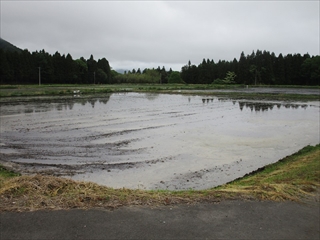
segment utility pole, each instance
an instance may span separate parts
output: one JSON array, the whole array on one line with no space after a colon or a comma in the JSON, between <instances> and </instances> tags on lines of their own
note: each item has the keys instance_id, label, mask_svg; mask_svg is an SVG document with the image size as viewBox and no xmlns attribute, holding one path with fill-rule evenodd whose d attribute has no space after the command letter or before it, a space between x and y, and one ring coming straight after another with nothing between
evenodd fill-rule
<instances>
[{"instance_id":1,"label":"utility pole","mask_svg":"<svg viewBox=\"0 0 320 240\"><path fill-rule=\"evenodd\" d=\"M41 67L37 67L39 68L39 87L41 84Z\"/></svg>"},{"instance_id":2,"label":"utility pole","mask_svg":"<svg viewBox=\"0 0 320 240\"><path fill-rule=\"evenodd\" d=\"M94 85L95 83L95 70L94 72Z\"/></svg>"}]
</instances>

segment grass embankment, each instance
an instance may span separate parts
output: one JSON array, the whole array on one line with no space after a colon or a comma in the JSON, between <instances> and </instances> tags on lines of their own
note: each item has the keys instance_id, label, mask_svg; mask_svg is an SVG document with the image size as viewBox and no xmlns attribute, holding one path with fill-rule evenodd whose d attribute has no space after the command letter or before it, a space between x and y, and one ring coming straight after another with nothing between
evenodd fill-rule
<instances>
[{"instance_id":1,"label":"grass embankment","mask_svg":"<svg viewBox=\"0 0 320 240\"><path fill-rule=\"evenodd\" d=\"M216 190L228 192L228 193L232 192L243 195L252 195L258 199L277 200L297 200L313 192L317 191L320 186L320 144L316 146L307 146L296 153L278 161L277 163L268 165L242 178L217 188Z\"/></svg>"},{"instance_id":2,"label":"grass embankment","mask_svg":"<svg viewBox=\"0 0 320 240\"><path fill-rule=\"evenodd\" d=\"M142 92L165 93L177 93L176 90L182 90L185 92L179 92L179 94L211 95L225 97L253 99L268 100L319 100L319 95L293 94L277 94L245 93L234 91L236 92L219 92L213 90L230 89L238 89L245 88L245 85L226 85L204 84L113 84L97 85L61 84L51 85L45 84L43 85L0 85L0 97L50 96L68 96L73 95L75 91L80 90L81 95L92 94L101 94L119 92ZM319 86L286 86L284 87L297 88L307 88L320 89ZM279 86L258 86L261 87L281 87ZM212 90L209 92L202 92L202 90ZM257 86L249 86L256 88Z\"/></svg>"},{"instance_id":3,"label":"grass embankment","mask_svg":"<svg viewBox=\"0 0 320 240\"><path fill-rule=\"evenodd\" d=\"M195 90L218 89L243 88L245 87L242 85L216 85L194 84L130 84L103 84L105 85L98 84L94 85L84 84L56 84L52 85L46 84L41 85L0 85L0 97L30 96L57 95L69 95L74 93L74 91L80 90L81 94L109 93L116 92L128 92L132 91L139 92L158 92L176 90Z\"/></svg>"},{"instance_id":4,"label":"grass embankment","mask_svg":"<svg viewBox=\"0 0 320 240\"><path fill-rule=\"evenodd\" d=\"M92 183L78 182L72 180L50 176L44 176L40 175L32 176L18 176L5 170L0 167L0 211L24 211L42 209L90 208L94 207L115 208L120 206L135 205L165 205L182 203L189 204L200 202L218 202L225 199L247 199L270 200L290 200L299 201L299 199L312 194L320 188L320 145L316 146L307 146L298 152L243 178L236 180L231 183L213 189L198 191L191 190L187 191L151 191L109 188Z\"/></svg>"}]
</instances>

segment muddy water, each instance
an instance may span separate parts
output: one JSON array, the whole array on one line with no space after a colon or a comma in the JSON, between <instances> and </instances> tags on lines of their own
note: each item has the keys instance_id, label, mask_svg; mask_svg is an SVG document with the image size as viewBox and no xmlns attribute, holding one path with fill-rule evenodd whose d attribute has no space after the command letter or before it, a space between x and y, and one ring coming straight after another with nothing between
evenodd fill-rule
<instances>
[{"instance_id":1,"label":"muddy water","mask_svg":"<svg viewBox=\"0 0 320 240\"><path fill-rule=\"evenodd\" d=\"M1 104L0 154L1 160L11 163L22 172L29 173L41 172L69 177L78 180L91 181L116 188L165 189L203 189L212 187L228 182L267 164L272 163L292 153L309 144L314 145L319 143L319 102L300 103L296 102L259 102L255 101L220 99L213 97L155 94L124 93L86 98L81 97L44 99L32 101L23 98L12 103L9 99Z\"/></svg>"}]
</instances>

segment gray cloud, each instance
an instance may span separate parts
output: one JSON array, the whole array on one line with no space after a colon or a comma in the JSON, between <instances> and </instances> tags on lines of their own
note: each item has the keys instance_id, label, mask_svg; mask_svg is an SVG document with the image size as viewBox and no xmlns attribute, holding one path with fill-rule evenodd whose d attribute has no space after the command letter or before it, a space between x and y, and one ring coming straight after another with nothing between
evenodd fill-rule
<instances>
[{"instance_id":1,"label":"gray cloud","mask_svg":"<svg viewBox=\"0 0 320 240\"><path fill-rule=\"evenodd\" d=\"M31 51L44 49L52 54L58 51L62 54L70 53L75 59L81 57L89 58L92 53L95 59L106 57L113 68L139 68L163 66L178 70L190 60L195 64L199 64L203 59L226 60L238 59L242 51L248 54L257 49L284 54L295 53L319 55L319 1L186 1L144 1L140 2L130 1L1 1L1 37L19 47Z\"/></svg>"}]
</instances>

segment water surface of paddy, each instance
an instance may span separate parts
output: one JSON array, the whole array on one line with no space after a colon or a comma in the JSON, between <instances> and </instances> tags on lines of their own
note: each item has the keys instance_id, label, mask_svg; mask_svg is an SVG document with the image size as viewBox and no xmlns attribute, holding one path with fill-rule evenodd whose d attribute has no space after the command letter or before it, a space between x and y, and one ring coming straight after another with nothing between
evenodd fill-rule
<instances>
[{"instance_id":1,"label":"water surface of paddy","mask_svg":"<svg viewBox=\"0 0 320 240\"><path fill-rule=\"evenodd\" d=\"M213 97L140 93L121 93L87 98L82 97L42 99L35 101L22 101L1 103L0 160L18 163L19 169L25 172L40 172L57 174L80 180L91 181L116 188L167 189L175 190L182 189L202 189L216 186L228 182L267 164L272 163L296 151L309 144L314 145L319 143L319 102L300 103L296 102L285 102L233 100Z\"/></svg>"}]
</instances>

